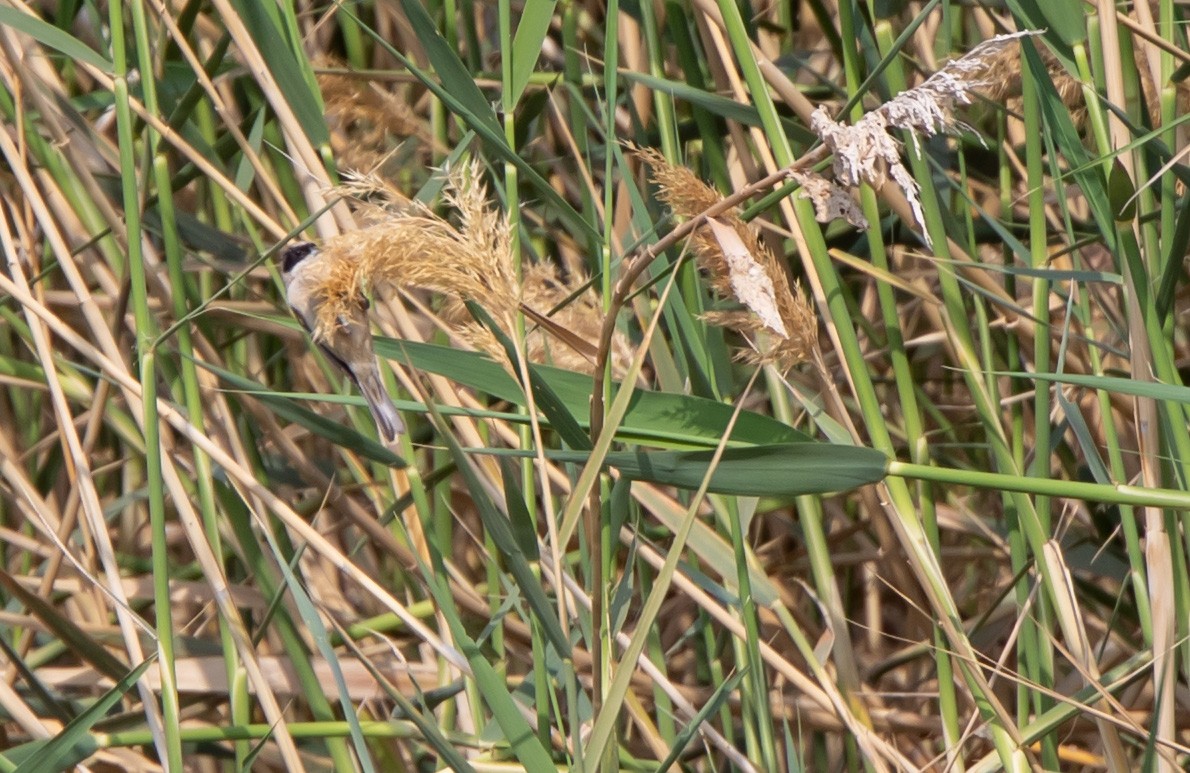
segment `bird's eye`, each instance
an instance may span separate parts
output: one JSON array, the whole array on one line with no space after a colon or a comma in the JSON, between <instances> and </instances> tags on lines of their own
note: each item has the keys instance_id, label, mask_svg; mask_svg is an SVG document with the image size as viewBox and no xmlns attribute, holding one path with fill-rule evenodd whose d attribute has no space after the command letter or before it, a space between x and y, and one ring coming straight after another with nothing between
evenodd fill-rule
<instances>
[{"instance_id":1,"label":"bird's eye","mask_svg":"<svg viewBox=\"0 0 1190 773\"><path fill-rule=\"evenodd\" d=\"M362 309L366 310L370 309L371 303L369 299L365 296L361 296L361 305L360 303Z\"/></svg>"},{"instance_id":2,"label":"bird's eye","mask_svg":"<svg viewBox=\"0 0 1190 773\"><path fill-rule=\"evenodd\" d=\"M301 242L286 248L281 254L282 271L286 273L291 272L297 265L317 251L316 247L313 243L307 242Z\"/></svg>"}]
</instances>

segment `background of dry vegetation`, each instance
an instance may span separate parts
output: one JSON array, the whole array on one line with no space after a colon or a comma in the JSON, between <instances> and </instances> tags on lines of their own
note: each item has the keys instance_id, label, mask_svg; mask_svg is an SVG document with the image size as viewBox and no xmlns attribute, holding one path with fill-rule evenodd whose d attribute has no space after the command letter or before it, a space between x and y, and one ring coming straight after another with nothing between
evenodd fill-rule
<instances>
[{"instance_id":1,"label":"background of dry vegetation","mask_svg":"<svg viewBox=\"0 0 1190 773\"><path fill-rule=\"evenodd\" d=\"M1190 444L1184 259L1190 235L1185 149L1186 3L1008 0L1004 3L673 0L664 3L363 0L334 4L151 0L40 3L0 2L0 546L1 769L388 770L623 770L1178 769L1190 753ZM814 108L850 124L982 41L1018 29L1046 29L985 70L984 96L958 112L967 129L903 145L901 161L921 190L916 218L900 184L856 189L867 232L838 220L822 226L792 181L757 185L726 229L788 274L772 285L787 310L799 281L816 317L798 347L817 341L803 365L739 353L773 348L773 325L741 316L722 273L711 288L676 237L647 265L642 251L678 228L633 146L649 149L729 195L815 152ZM479 257L422 250L426 265L471 267L471 291L436 274L439 293L376 280L372 307L385 374L411 429L395 453L377 443L366 410L288 315L269 253L293 235L351 245L360 227L400 215L402 198L464 230L483 210L510 229ZM487 197L444 199L444 175L474 160ZM528 350L566 368L530 366L515 353ZM332 190L355 169L354 198ZM704 225L700 250L725 243ZM518 316L518 286L534 314ZM463 348L484 344L500 362Z\"/></svg>"}]
</instances>

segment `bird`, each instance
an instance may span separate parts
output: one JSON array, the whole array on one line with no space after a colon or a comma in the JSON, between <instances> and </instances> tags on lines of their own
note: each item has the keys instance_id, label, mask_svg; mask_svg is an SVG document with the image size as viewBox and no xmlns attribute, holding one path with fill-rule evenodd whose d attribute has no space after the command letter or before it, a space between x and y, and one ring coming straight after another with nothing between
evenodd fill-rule
<instances>
[{"instance_id":1,"label":"bird","mask_svg":"<svg viewBox=\"0 0 1190 773\"><path fill-rule=\"evenodd\" d=\"M391 446L405 430L405 426L381 378L374 351L370 326L367 314L368 303L365 298L348 314L340 315L333 330L321 336L316 331L318 305L322 300L320 288L330 269L330 263L316 245L310 242L300 242L287 247L280 255L281 275L291 310L319 347L352 381L363 397L372 415L381 439Z\"/></svg>"}]
</instances>

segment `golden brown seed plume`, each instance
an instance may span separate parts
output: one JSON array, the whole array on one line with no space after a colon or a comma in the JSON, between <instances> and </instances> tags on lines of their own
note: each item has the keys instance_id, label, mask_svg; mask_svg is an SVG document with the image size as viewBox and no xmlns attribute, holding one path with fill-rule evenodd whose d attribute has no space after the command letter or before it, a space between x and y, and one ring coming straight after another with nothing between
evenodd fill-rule
<instances>
[{"instance_id":1,"label":"golden brown seed plume","mask_svg":"<svg viewBox=\"0 0 1190 773\"><path fill-rule=\"evenodd\" d=\"M372 204L369 227L328 240L321 249L333 266L323 287L324 300L317 325L325 331L370 288L387 283L400 287L424 289L440 293L449 299L443 315L463 340L503 361L505 352L491 332L473 321L462 305L474 300L508 332L523 304L569 333L564 337L553 335L546 325L530 325L525 339L529 360L590 373L594 364L579 342L596 342L602 321L601 303L580 276L564 282L552 264L525 265L523 283L517 279L512 253L510 224L490 200L476 163L450 170L442 197L454 220L448 220L419 204L402 201L383 183L357 177L349 190L379 197L381 204ZM612 366L621 373L632 355L624 339L617 338Z\"/></svg>"},{"instance_id":2,"label":"golden brown seed plume","mask_svg":"<svg viewBox=\"0 0 1190 773\"><path fill-rule=\"evenodd\" d=\"M721 297L735 299L746 309L711 312L704 317L712 323L732 328L749 337L755 349L744 354L745 358L757 362L774 364L785 371L810 358L817 345L817 317L796 284L791 287L786 271L775 255L762 244L756 230L741 221L738 210L732 209L696 229L690 245L713 290ZM661 199L680 217L689 218L698 216L722 200L720 195L688 169L671 164L656 150L644 149L637 152L649 165Z\"/></svg>"}]
</instances>

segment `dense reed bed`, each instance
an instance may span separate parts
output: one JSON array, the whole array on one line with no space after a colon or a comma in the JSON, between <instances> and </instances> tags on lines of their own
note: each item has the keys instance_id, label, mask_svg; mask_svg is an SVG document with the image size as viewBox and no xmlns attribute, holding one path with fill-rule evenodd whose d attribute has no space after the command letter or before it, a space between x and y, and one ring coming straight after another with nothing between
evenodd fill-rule
<instances>
[{"instance_id":1,"label":"dense reed bed","mask_svg":"<svg viewBox=\"0 0 1190 773\"><path fill-rule=\"evenodd\" d=\"M581 770L1180 770L1190 750L1190 391L1182 384L1187 358L1187 6L1168 0L1137 4L669 0L665 3L366 0L336 4L114 0L104 3L0 3L0 585L2 770ZM410 431L386 447L349 381L313 345L366 301L384 377ZM288 313L275 256L293 239L315 240L328 263L313 340Z\"/></svg>"}]
</instances>

